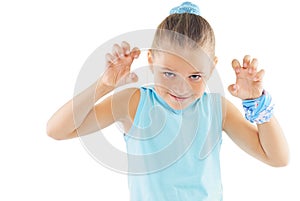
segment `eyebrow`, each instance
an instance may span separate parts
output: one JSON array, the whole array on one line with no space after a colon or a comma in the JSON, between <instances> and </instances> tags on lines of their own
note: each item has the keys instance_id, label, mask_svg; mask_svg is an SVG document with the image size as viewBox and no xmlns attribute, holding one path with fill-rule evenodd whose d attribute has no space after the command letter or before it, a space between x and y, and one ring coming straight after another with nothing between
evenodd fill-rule
<instances>
[{"instance_id":1,"label":"eyebrow","mask_svg":"<svg viewBox=\"0 0 300 201\"><path fill-rule=\"evenodd\" d=\"M175 72L177 72L173 70L165 67L161 68L164 70ZM204 74L201 72L193 72L188 74L193 74L191 75L196 74Z\"/></svg>"}]
</instances>

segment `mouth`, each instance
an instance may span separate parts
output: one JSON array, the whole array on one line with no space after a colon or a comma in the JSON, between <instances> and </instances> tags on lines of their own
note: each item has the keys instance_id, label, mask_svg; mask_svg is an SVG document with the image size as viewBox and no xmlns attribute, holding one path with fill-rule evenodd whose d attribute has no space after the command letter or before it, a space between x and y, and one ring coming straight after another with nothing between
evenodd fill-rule
<instances>
[{"instance_id":1,"label":"mouth","mask_svg":"<svg viewBox=\"0 0 300 201\"><path fill-rule=\"evenodd\" d=\"M191 97L188 96L183 96L185 97L181 96L176 96L172 94L169 93L170 96L174 99L179 102L182 102L188 99L189 98Z\"/></svg>"}]
</instances>

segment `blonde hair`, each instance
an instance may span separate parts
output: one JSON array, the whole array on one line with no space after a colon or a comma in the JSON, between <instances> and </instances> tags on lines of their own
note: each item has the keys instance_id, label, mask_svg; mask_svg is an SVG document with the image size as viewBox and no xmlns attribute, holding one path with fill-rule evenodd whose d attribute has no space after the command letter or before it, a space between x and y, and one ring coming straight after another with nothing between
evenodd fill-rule
<instances>
[{"instance_id":1,"label":"blonde hair","mask_svg":"<svg viewBox=\"0 0 300 201\"><path fill-rule=\"evenodd\" d=\"M181 48L185 48L188 47L193 49L201 47L210 57L215 57L215 39L214 32L212 28L208 22L202 17L198 15L189 13L184 13L180 14L172 14L167 17L158 25L154 38L152 46L153 49L163 49L162 44L166 44L168 42L173 45L176 45Z\"/></svg>"}]
</instances>

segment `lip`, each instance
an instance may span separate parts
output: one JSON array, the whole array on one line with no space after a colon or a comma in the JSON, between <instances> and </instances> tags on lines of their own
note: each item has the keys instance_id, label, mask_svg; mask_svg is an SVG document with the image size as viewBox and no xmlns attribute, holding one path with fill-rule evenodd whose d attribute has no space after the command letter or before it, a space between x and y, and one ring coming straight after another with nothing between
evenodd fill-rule
<instances>
[{"instance_id":1,"label":"lip","mask_svg":"<svg viewBox=\"0 0 300 201\"><path fill-rule=\"evenodd\" d=\"M188 99L190 97L186 97L176 96L170 93L168 94L177 101L182 102Z\"/></svg>"}]
</instances>

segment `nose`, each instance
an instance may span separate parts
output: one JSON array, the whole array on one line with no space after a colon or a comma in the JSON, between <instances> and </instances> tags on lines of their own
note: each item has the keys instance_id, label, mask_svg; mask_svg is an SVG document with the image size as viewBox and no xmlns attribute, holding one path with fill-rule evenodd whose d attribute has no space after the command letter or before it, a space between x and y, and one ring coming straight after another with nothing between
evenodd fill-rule
<instances>
[{"instance_id":1,"label":"nose","mask_svg":"<svg viewBox=\"0 0 300 201\"><path fill-rule=\"evenodd\" d=\"M179 96L184 97L190 94L191 91L191 87L185 79L181 78L177 80L177 83L176 81L172 87L171 85L172 91L176 94L173 94Z\"/></svg>"}]
</instances>

